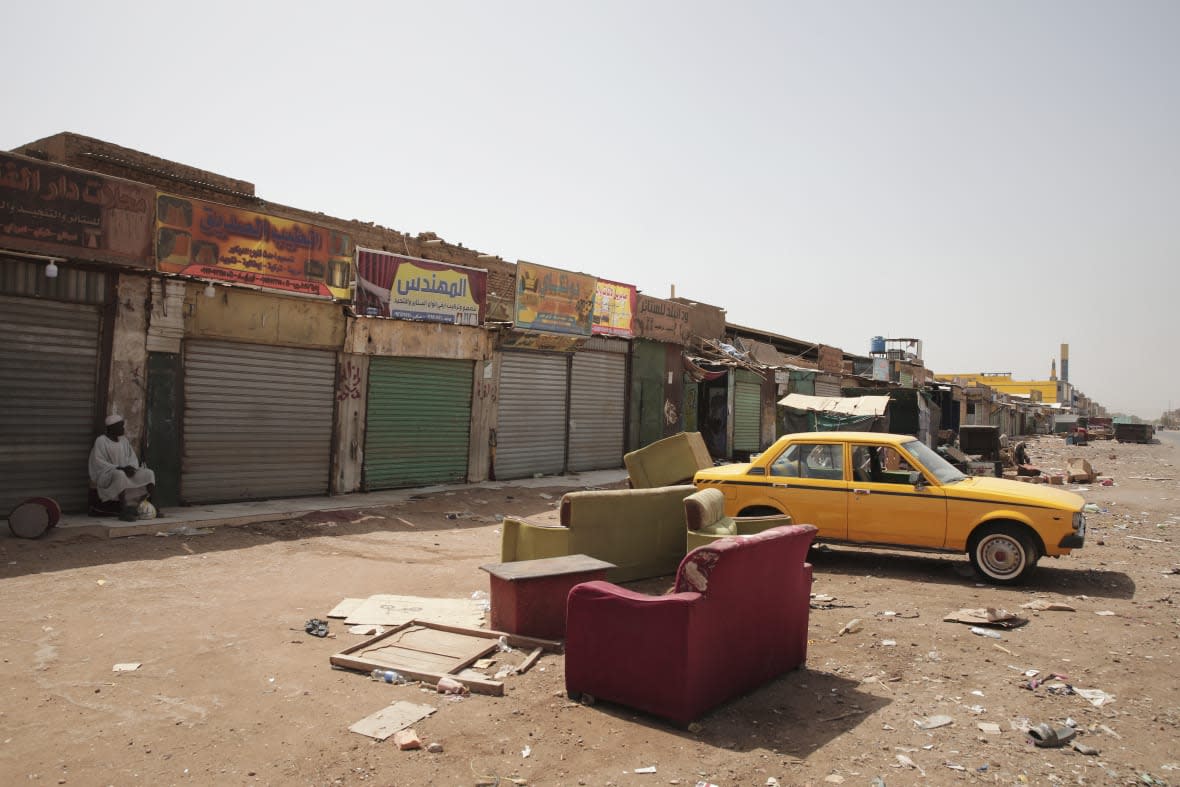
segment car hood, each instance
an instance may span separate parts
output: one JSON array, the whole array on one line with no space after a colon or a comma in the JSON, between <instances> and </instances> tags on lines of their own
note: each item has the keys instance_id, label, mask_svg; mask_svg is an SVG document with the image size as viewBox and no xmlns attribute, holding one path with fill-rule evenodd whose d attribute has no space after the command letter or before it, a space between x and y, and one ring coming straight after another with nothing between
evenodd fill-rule
<instances>
[{"instance_id":1,"label":"car hood","mask_svg":"<svg viewBox=\"0 0 1180 787\"><path fill-rule=\"evenodd\" d=\"M1050 506L1072 511L1080 511L1085 503L1085 499L1076 493L1044 486L1004 479L980 476L969 476L964 480L941 487L949 494L968 497L985 495L992 499L1000 499L1017 503Z\"/></svg>"}]
</instances>

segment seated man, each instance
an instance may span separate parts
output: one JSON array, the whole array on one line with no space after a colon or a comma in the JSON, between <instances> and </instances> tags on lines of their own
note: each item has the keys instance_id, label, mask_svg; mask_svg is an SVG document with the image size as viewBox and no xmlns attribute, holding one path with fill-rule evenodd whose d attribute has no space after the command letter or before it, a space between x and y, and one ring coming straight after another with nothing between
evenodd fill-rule
<instances>
[{"instance_id":1,"label":"seated man","mask_svg":"<svg viewBox=\"0 0 1180 787\"><path fill-rule=\"evenodd\" d=\"M153 471L141 466L131 444L124 435L125 425L122 415L113 414L105 419L106 431L96 439L89 458L89 475L101 501L118 501L121 506L120 519L131 521L137 518L137 506L140 501L151 494L154 489L155 476Z\"/></svg>"}]
</instances>

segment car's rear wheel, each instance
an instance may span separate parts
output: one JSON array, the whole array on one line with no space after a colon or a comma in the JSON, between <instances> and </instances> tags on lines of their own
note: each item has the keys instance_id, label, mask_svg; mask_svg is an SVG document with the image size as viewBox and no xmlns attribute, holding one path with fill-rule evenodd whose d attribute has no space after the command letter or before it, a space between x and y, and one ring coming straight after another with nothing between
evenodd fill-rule
<instances>
[{"instance_id":1,"label":"car's rear wheel","mask_svg":"<svg viewBox=\"0 0 1180 787\"><path fill-rule=\"evenodd\" d=\"M972 539L969 545L969 557L974 568L990 583L1003 585L1016 584L1027 578L1035 569L1039 556L1034 541L1022 526L1004 523L984 526Z\"/></svg>"}]
</instances>

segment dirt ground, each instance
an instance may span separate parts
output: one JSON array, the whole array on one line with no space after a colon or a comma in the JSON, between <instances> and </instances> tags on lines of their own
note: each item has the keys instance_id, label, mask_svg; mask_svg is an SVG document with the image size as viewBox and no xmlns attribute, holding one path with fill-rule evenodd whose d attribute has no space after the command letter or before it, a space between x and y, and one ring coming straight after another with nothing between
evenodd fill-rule
<instances>
[{"instance_id":1,"label":"dirt ground","mask_svg":"<svg viewBox=\"0 0 1180 787\"><path fill-rule=\"evenodd\" d=\"M610 704L580 705L564 695L562 657L548 654L528 673L507 678L506 696L448 699L418 685L387 685L329 665L329 655L361 640L334 620L327 640L304 634L305 620L326 615L342 598L385 593L464 599L489 587L480 565L498 560L499 515L536 513L553 507L563 489L468 489L420 496L401 505L186 536L35 542L0 536L0 657L0 770L4 784L136 785L141 784L621 785L990 784L1180 784L1180 689L1177 684L1180 500L1175 432L1153 445L1101 443L1068 448L1059 437L1031 442L1031 460L1046 470L1064 468L1066 456L1082 456L1116 483L1081 492L1102 511L1088 515L1087 545L1067 558L1044 560L1030 584L1014 590L986 586L973 577L965 557L835 548L814 553L815 579L808 664L682 729ZM425 743L441 743L442 752L407 751L348 731L349 725L398 699L434 705L438 712L413 726ZM1029 617L1029 624L988 639L942 617L957 609L991 606ZM1098 753L1034 747L1022 729L1042 722L1077 725L1076 739ZM1065 603L1074 611L1036 611L1022 607L1033 600ZM637 584L644 591L663 592L668 579ZM947 716L948 725L923 730L920 721ZM141 661L138 671L115 673L112 666ZM863 622L856 633L838 633L853 618Z\"/></svg>"}]
</instances>

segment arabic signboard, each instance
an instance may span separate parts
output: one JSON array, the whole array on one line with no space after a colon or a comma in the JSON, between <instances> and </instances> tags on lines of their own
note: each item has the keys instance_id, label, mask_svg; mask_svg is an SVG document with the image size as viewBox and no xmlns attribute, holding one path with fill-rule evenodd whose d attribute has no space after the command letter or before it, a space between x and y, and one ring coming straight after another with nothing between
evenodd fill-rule
<instances>
[{"instance_id":1,"label":"arabic signboard","mask_svg":"<svg viewBox=\"0 0 1180 787\"><path fill-rule=\"evenodd\" d=\"M157 263L160 271L327 298L347 300L351 297L352 240L347 234L305 223L200 200L157 193L156 249Z\"/></svg>"},{"instance_id":2,"label":"arabic signboard","mask_svg":"<svg viewBox=\"0 0 1180 787\"><path fill-rule=\"evenodd\" d=\"M637 301L637 310L634 322L634 336L672 344L688 345L691 337L689 318L690 308L686 305L639 294Z\"/></svg>"},{"instance_id":3,"label":"arabic signboard","mask_svg":"<svg viewBox=\"0 0 1180 787\"><path fill-rule=\"evenodd\" d=\"M151 268L151 215L154 191L146 186L0 152L0 246L14 250L110 262L144 268Z\"/></svg>"},{"instance_id":4,"label":"arabic signboard","mask_svg":"<svg viewBox=\"0 0 1180 787\"><path fill-rule=\"evenodd\" d=\"M487 274L485 270L458 266L368 249L357 249L357 283L356 308L360 314L387 316L401 319L478 326L483 323L486 298Z\"/></svg>"},{"instance_id":5,"label":"arabic signboard","mask_svg":"<svg viewBox=\"0 0 1180 787\"><path fill-rule=\"evenodd\" d=\"M594 302L592 333L596 335L604 335L628 338L633 335L632 323L636 308L637 291L634 286L598 279Z\"/></svg>"},{"instance_id":6,"label":"arabic signboard","mask_svg":"<svg viewBox=\"0 0 1180 787\"><path fill-rule=\"evenodd\" d=\"M592 334L594 301L597 289L595 277L518 261L517 268L516 295L514 323L517 329L587 336Z\"/></svg>"}]
</instances>

